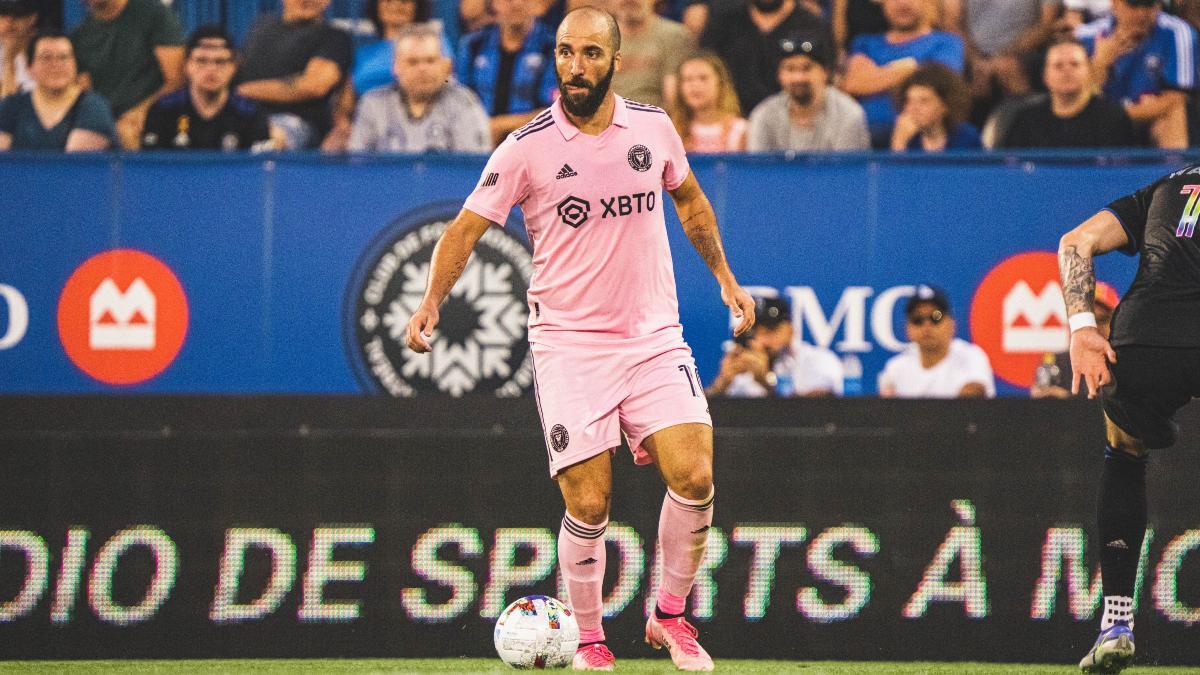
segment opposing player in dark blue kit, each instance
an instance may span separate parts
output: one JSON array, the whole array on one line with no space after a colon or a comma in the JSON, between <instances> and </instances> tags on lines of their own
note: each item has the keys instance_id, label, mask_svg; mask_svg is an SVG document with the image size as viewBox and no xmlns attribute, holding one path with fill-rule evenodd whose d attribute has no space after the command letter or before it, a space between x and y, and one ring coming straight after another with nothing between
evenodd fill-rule
<instances>
[{"instance_id":1,"label":"opposing player in dark blue kit","mask_svg":"<svg viewBox=\"0 0 1200 675\"><path fill-rule=\"evenodd\" d=\"M1085 673L1117 673L1131 663L1134 655L1134 592L1136 572L1147 523L1146 470L1149 450L1171 447L1177 439L1176 412L1200 393L1200 246L1196 231L1200 213L1200 165L1177 171L1130 195L1117 200L1065 235L1060 242L1059 261L1062 286L1071 328L1070 351L1073 372L1072 392L1086 385L1089 398L1102 397L1107 441L1099 502L1099 530L1104 601L1104 610L1098 639L1079 665ZM1093 311L1095 294L1094 257L1115 250L1141 257L1133 285L1116 308L1109 341L1097 329Z\"/></svg>"}]
</instances>

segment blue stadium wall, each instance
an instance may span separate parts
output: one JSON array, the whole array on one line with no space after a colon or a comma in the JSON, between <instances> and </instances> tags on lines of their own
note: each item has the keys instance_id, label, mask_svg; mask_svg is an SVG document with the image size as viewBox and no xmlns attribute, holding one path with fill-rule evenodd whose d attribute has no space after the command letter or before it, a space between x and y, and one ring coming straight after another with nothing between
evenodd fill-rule
<instances>
[{"instance_id":1,"label":"blue stadium wall","mask_svg":"<svg viewBox=\"0 0 1200 675\"><path fill-rule=\"evenodd\" d=\"M368 157L169 155L65 157L6 154L0 158L6 198L0 202L5 254L0 257L0 393L199 393L410 394L424 390L413 382L440 378L453 363L420 374L381 322L403 320L386 297L365 308L364 294L392 247L399 246L412 266L393 271L391 298L410 303L419 298L421 278L401 285L400 274L416 274L428 257L436 227L452 217L479 178L484 157ZM953 298L960 335L986 344L1003 394L1022 393L1043 349L1066 344L1052 258L1060 234L1115 199L1186 163L1183 156L1135 153L1115 155L960 155L934 159L888 156L694 158L693 167L716 209L731 264L743 285L792 298L800 335L863 362L862 392L873 393L878 371L903 342L902 304L915 283L939 283ZM90 375L66 350L64 286L86 261L111 249L134 249L155 257L174 273L187 300L186 334L177 355L154 377L114 385ZM529 390L528 368L523 358L523 297L529 270L520 215L515 209L507 228L493 232L495 261L513 272L498 288L512 300L490 330L507 344L477 358L463 381L424 388L458 394L489 391L508 396ZM685 333L707 382L714 374L730 330L717 286L682 233L672 207L660 202L667 216ZM1101 259L1097 275L1124 291L1136 268L1135 259L1115 254ZM387 347L386 359L368 351L374 337ZM389 360L395 373L381 373L379 360Z\"/></svg>"}]
</instances>

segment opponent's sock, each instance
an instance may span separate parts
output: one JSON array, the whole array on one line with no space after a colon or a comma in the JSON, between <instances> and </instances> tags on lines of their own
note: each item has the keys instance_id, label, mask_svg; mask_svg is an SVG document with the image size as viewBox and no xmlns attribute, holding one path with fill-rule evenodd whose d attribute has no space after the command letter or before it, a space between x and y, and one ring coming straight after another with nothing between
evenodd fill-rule
<instances>
[{"instance_id":1,"label":"opponent's sock","mask_svg":"<svg viewBox=\"0 0 1200 675\"><path fill-rule=\"evenodd\" d=\"M661 510L658 535L660 544L661 580L656 609L668 618L681 615L685 612L685 604L706 549L709 529L712 522L715 491L706 498L699 500L687 500L668 489Z\"/></svg>"},{"instance_id":2,"label":"opponent's sock","mask_svg":"<svg viewBox=\"0 0 1200 675\"><path fill-rule=\"evenodd\" d=\"M1109 629L1118 621L1125 622L1132 629L1134 624L1133 609L1133 601L1132 597L1114 596L1105 596L1104 601L1105 606L1101 624L1101 631Z\"/></svg>"},{"instance_id":3,"label":"opponent's sock","mask_svg":"<svg viewBox=\"0 0 1200 675\"><path fill-rule=\"evenodd\" d=\"M603 642L605 638L602 626L603 582L606 560L604 537L607 521L598 525L589 525L573 517L568 511L563 518L557 544L557 549L561 573L567 590L568 600L575 614L580 633L580 643Z\"/></svg>"},{"instance_id":4,"label":"opponent's sock","mask_svg":"<svg viewBox=\"0 0 1200 675\"><path fill-rule=\"evenodd\" d=\"M1132 622L1132 599L1140 554L1147 523L1147 501L1145 479L1147 461L1145 457L1137 458L1109 447L1106 451L1100 494L1099 515L1099 530L1101 546L1101 563L1105 609L1102 630L1111 626L1114 621L1120 620Z\"/></svg>"}]
</instances>

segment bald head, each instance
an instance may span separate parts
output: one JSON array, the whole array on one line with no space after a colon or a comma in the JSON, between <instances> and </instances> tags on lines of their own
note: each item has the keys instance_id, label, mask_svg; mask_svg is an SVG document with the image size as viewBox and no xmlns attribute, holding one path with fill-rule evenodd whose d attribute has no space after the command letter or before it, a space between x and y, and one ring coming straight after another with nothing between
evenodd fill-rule
<instances>
[{"instance_id":1,"label":"bald head","mask_svg":"<svg viewBox=\"0 0 1200 675\"><path fill-rule=\"evenodd\" d=\"M558 29L557 36L560 40L564 34L586 35L601 33L608 33L608 46L612 53L619 52L621 43L620 30L614 17L607 11L591 6L585 6L573 10L565 16Z\"/></svg>"}]
</instances>

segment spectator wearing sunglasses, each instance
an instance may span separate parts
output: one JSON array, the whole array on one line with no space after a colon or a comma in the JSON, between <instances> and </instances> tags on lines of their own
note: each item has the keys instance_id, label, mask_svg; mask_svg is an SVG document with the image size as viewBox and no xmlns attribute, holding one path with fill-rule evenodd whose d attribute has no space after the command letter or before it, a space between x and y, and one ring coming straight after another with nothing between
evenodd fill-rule
<instances>
[{"instance_id":1,"label":"spectator wearing sunglasses","mask_svg":"<svg viewBox=\"0 0 1200 675\"><path fill-rule=\"evenodd\" d=\"M948 296L941 289L924 285L918 286L905 308L907 332L910 343L903 351L890 359L879 377L879 394L884 397L913 398L991 398L995 396L994 376L987 355L980 347L955 337L956 323L952 314Z\"/></svg>"}]
</instances>

